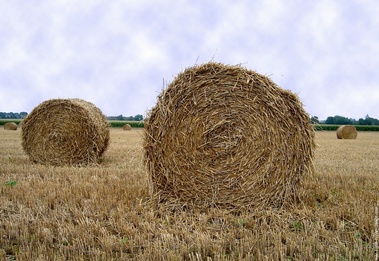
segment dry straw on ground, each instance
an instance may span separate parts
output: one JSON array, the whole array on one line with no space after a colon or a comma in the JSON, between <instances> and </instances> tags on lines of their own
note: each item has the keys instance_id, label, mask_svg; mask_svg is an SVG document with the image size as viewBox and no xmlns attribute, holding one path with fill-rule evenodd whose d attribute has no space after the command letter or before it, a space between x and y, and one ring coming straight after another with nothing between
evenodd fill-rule
<instances>
[{"instance_id":1,"label":"dry straw on ground","mask_svg":"<svg viewBox=\"0 0 379 261\"><path fill-rule=\"evenodd\" d=\"M37 106L33 110L24 120L22 126L22 145L24 150L28 155L31 161L43 164L60 166L67 165L85 165L93 163L97 163L107 148L109 140L109 126L105 117L100 110L93 103L78 99L51 99L44 102Z\"/></svg>"},{"instance_id":2,"label":"dry straw on ground","mask_svg":"<svg viewBox=\"0 0 379 261\"><path fill-rule=\"evenodd\" d=\"M189 68L177 76L159 96L156 106L151 110L149 119L146 125L144 138L145 160L149 172L154 199L159 202L166 202L168 206L185 206L199 208L214 206L229 209L242 209L266 206L278 207L297 198L303 178L313 171L313 160L315 146L314 135L309 116L304 110L297 96L279 87L267 77L239 66L230 66L212 62Z\"/></svg>"},{"instance_id":3,"label":"dry straw on ground","mask_svg":"<svg viewBox=\"0 0 379 261\"><path fill-rule=\"evenodd\" d=\"M126 124L123 126L123 130L131 130L132 128L130 124Z\"/></svg>"},{"instance_id":4,"label":"dry straw on ground","mask_svg":"<svg viewBox=\"0 0 379 261\"><path fill-rule=\"evenodd\" d=\"M4 124L4 129L7 130L17 130L17 126L18 127L16 123L12 122L8 122Z\"/></svg>"},{"instance_id":5,"label":"dry straw on ground","mask_svg":"<svg viewBox=\"0 0 379 261\"><path fill-rule=\"evenodd\" d=\"M337 129L336 134L338 139L356 139L357 137L357 131L355 127L356 126L348 125L342 125Z\"/></svg>"}]
</instances>

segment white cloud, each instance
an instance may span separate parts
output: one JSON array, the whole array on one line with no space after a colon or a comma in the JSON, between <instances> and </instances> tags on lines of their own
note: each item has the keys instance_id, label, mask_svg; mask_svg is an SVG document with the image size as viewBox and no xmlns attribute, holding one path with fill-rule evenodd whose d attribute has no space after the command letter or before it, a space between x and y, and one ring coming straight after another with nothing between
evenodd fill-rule
<instances>
[{"instance_id":1,"label":"white cloud","mask_svg":"<svg viewBox=\"0 0 379 261\"><path fill-rule=\"evenodd\" d=\"M377 108L379 101L376 84L379 77L376 72L379 61L375 58L379 48L377 37L379 29L379 4L375 0L360 2L325 1L309 2L294 0L285 2L277 0L265 1L164 1L137 1L133 2L96 0L98 1L42 1L38 3L23 3L19 1L0 2L0 10L4 10L0 18L0 111L29 111L45 99L57 97L78 97L92 101L109 115L121 114L128 115L143 113L153 106L162 87L162 80L169 81L185 68L211 59L230 64L243 64L248 68L270 76L277 84L298 94L309 112L321 119L331 115L340 114L344 116L358 118L367 115L379 118ZM8 96L17 97L14 101L8 101Z\"/></svg>"}]
</instances>

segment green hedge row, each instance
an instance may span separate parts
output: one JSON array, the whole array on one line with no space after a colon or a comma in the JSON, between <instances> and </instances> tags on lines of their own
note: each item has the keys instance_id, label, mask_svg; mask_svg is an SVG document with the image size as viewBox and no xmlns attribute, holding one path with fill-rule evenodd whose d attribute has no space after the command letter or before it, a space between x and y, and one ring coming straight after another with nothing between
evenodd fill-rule
<instances>
[{"instance_id":1,"label":"green hedge row","mask_svg":"<svg viewBox=\"0 0 379 261\"><path fill-rule=\"evenodd\" d=\"M122 127L126 124L130 124L132 128L143 128L144 126L144 122L136 121L109 121L111 127ZM320 124L313 124L314 129L317 131L336 131L340 125ZM379 126L377 125L353 125L356 127L357 131L379 131Z\"/></svg>"},{"instance_id":2,"label":"green hedge row","mask_svg":"<svg viewBox=\"0 0 379 261\"><path fill-rule=\"evenodd\" d=\"M144 122L142 121L121 121L111 120L109 121L108 121L111 127L122 127L126 124L128 124L133 128L144 128ZM340 125L320 124L313 124L314 129L317 131L336 131L337 129ZM377 125L353 125L356 127L357 131L379 131L379 126ZM3 125L8 122L14 122L18 124L18 123L22 121L22 119L0 119L0 125Z\"/></svg>"},{"instance_id":3,"label":"green hedge row","mask_svg":"<svg viewBox=\"0 0 379 261\"><path fill-rule=\"evenodd\" d=\"M23 120L21 119L0 119L0 125L3 125L9 122L16 122L14 123L18 124Z\"/></svg>"},{"instance_id":4,"label":"green hedge row","mask_svg":"<svg viewBox=\"0 0 379 261\"><path fill-rule=\"evenodd\" d=\"M321 124L313 124L315 130L318 131L336 131L340 125ZM356 127L357 131L379 131L379 126L377 125L353 125Z\"/></svg>"},{"instance_id":5,"label":"green hedge row","mask_svg":"<svg viewBox=\"0 0 379 261\"><path fill-rule=\"evenodd\" d=\"M112 120L108 121L111 127L122 127L126 124L128 124L133 128L143 128L144 126L144 122L138 121L115 121ZM0 119L0 125L3 125L8 122L14 122L17 124L23 120L21 119Z\"/></svg>"},{"instance_id":6,"label":"green hedge row","mask_svg":"<svg viewBox=\"0 0 379 261\"><path fill-rule=\"evenodd\" d=\"M125 124L129 124L132 128L144 128L144 122L142 121L121 121L111 120L109 121L108 121L111 127L123 127Z\"/></svg>"}]
</instances>

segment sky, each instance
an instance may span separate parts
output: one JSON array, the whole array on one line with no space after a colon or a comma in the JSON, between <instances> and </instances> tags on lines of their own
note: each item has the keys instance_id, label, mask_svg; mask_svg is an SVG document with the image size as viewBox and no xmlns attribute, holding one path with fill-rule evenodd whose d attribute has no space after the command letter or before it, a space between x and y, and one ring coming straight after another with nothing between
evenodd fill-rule
<instances>
[{"instance_id":1,"label":"sky","mask_svg":"<svg viewBox=\"0 0 379 261\"><path fill-rule=\"evenodd\" d=\"M185 68L211 61L232 65L240 64L246 68L267 76L281 87L297 94L309 114L322 120L337 115L357 119L367 116L379 119L379 0L322 0L314 1L292 0L218 0L161 0L114 0L110 1L100 0L37 0L0 0L0 112L29 112L43 101L54 98L79 98L92 102L107 116L146 114L156 103L158 94Z\"/></svg>"}]
</instances>

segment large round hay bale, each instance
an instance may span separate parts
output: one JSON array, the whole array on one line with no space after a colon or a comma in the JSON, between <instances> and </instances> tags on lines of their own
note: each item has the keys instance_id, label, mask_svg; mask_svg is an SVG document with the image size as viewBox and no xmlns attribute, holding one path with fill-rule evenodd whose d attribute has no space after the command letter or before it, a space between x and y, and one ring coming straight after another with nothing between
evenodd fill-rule
<instances>
[{"instance_id":1,"label":"large round hay bale","mask_svg":"<svg viewBox=\"0 0 379 261\"><path fill-rule=\"evenodd\" d=\"M279 87L267 77L239 66L231 66L212 62L188 68L178 75L159 96L157 103L151 111L145 129L144 141L145 159L151 182L152 195L159 202L168 202L167 206L190 206L197 208L213 206L231 209L242 209L264 206L279 206L298 198L300 188L303 178L313 171L313 160L315 146L314 133L309 116L304 110L297 96L290 92Z\"/></svg>"},{"instance_id":2,"label":"large round hay bale","mask_svg":"<svg viewBox=\"0 0 379 261\"><path fill-rule=\"evenodd\" d=\"M100 158L107 148L109 141L109 126L105 117L102 113L100 109L90 102L79 99L52 99L43 102L32 110L32 112L23 120L22 129L22 147L29 157L31 161L47 165L63 166L64 165L85 165L93 163L98 163Z\"/></svg>"},{"instance_id":3,"label":"large round hay bale","mask_svg":"<svg viewBox=\"0 0 379 261\"><path fill-rule=\"evenodd\" d=\"M18 125L14 122L8 122L4 124L4 129L7 130L17 130Z\"/></svg>"},{"instance_id":4,"label":"large round hay bale","mask_svg":"<svg viewBox=\"0 0 379 261\"><path fill-rule=\"evenodd\" d=\"M338 140L339 139L356 139L358 134L355 126L349 125L340 125L336 132Z\"/></svg>"},{"instance_id":5,"label":"large round hay bale","mask_svg":"<svg viewBox=\"0 0 379 261\"><path fill-rule=\"evenodd\" d=\"M123 126L123 130L131 130L132 128L130 124L126 124Z\"/></svg>"}]
</instances>

